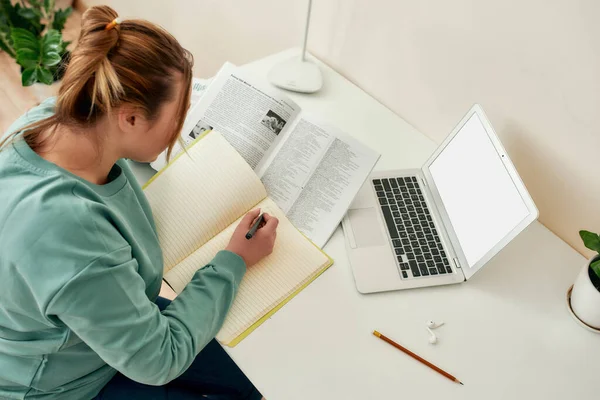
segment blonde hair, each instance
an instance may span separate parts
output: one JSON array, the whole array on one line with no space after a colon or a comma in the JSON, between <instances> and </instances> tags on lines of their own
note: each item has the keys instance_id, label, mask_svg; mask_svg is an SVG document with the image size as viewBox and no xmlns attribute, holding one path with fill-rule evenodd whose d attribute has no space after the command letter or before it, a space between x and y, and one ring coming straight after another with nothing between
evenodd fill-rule
<instances>
[{"instance_id":1,"label":"blonde hair","mask_svg":"<svg viewBox=\"0 0 600 400\"><path fill-rule=\"evenodd\" d=\"M112 109L124 104L131 105L141 110L149 120L156 118L161 105L179 96L178 112L167 154L168 158L182 128L190 98L193 59L190 53L182 47L173 36L159 26L144 20L123 20L107 29L118 17L117 13L109 6L94 6L83 14L79 41L72 53L59 90L54 115L25 127L21 136L34 151L42 146L41 133L61 125L80 128L92 127L99 119L109 114ZM188 89L185 93L175 93L176 72L180 72ZM9 137L0 146L5 144Z\"/></svg>"}]
</instances>

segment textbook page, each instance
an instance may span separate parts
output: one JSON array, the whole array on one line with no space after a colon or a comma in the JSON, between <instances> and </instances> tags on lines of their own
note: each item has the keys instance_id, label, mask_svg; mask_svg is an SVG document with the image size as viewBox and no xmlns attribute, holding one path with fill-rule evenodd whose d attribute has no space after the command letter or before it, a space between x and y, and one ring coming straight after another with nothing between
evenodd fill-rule
<instances>
[{"instance_id":1,"label":"textbook page","mask_svg":"<svg viewBox=\"0 0 600 400\"><path fill-rule=\"evenodd\" d=\"M293 226L273 201L267 198L257 205L265 212L275 216L279 219L276 242L273 253L247 269L232 306L217 337L221 343L228 345L274 308L300 288L311 281L331 263L329 257L320 251ZM165 274L164 279L178 294L182 291L198 269L209 263L216 253L225 248L234 230L239 223L239 219Z\"/></svg>"},{"instance_id":2,"label":"textbook page","mask_svg":"<svg viewBox=\"0 0 600 400\"><path fill-rule=\"evenodd\" d=\"M284 138L272 151L271 156L263 161L257 170L269 196L282 209L293 224L319 247L323 247L344 216L352 201L379 158L379 154L338 129L303 113L302 113Z\"/></svg>"},{"instance_id":3,"label":"textbook page","mask_svg":"<svg viewBox=\"0 0 600 400\"><path fill-rule=\"evenodd\" d=\"M230 225L267 196L263 186L257 176L247 164L218 132L212 132L194 144L168 167L158 174L145 186L144 191L152 210L163 255L165 273Z\"/></svg>"},{"instance_id":4,"label":"textbook page","mask_svg":"<svg viewBox=\"0 0 600 400\"><path fill-rule=\"evenodd\" d=\"M238 71L234 65L226 63L217 74L199 103L189 114L184 125L183 132L191 132L194 128L214 129L220 132L225 138L242 156L250 166L254 169L269 152L288 129L299 113L300 107L290 99L278 93L275 89L255 85Z\"/></svg>"}]
</instances>

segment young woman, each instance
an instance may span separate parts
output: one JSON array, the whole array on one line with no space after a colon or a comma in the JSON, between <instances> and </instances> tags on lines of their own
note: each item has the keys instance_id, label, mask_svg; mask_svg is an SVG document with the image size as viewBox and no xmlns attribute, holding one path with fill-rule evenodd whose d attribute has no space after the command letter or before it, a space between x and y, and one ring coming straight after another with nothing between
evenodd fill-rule
<instances>
[{"instance_id":1,"label":"young woman","mask_svg":"<svg viewBox=\"0 0 600 400\"><path fill-rule=\"evenodd\" d=\"M246 269L272 251L278 220L267 215L265 224L249 242L243 237L260 211L255 209L244 217L224 251L218 252L209 264L201 267L182 293L170 303L158 296L162 281L162 256L149 204L124 159L149 162L165 149L171 150L181 130L190 97L192 58L169 33L146 21L120 20L110 7L93 7L83 15L81 37L65 73L57 99L49 99L20 118L10 128L0 151L0 398L71 399L197 399L261 399L261 395L214 340L231 305Z\"/></svg>"}]
</instances>

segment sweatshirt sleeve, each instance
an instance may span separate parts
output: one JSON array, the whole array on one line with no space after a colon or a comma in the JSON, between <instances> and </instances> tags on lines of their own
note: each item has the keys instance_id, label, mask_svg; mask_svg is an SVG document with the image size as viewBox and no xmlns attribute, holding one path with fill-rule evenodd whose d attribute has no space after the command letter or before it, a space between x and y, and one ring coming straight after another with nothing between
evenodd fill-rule
<instances>
[{"instance_id":1,"label":"sweatshirt sleeve","mask_svg":"<svg viewBox=\"0 0 600 400\"><path fill-rule=\"evenodd\" d=\"M186 370L200 351L217 334L232 303L246 268L242 257L227 251L220 251L211 262L196 272L191 281L170 305L161 313L156 305L146 297L144 283L137 271L137 261L131 256L131 249L127 246L94 260L60 289L48 304L46 314L59 319L77 335L108 364L132 380L149 385L162 385L176 378Z\"/></svg>"}]
</instances>

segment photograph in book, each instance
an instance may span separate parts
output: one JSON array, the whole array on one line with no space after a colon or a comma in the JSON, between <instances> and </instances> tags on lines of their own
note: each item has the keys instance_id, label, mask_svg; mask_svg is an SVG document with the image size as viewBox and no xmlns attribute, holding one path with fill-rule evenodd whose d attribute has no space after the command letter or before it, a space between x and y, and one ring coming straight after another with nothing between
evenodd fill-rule
<instances>
[{"instance_id":1,"label":"photograph in book","mask_svg":"<svg viewBox=\"0 0 600 400\"><path fill-rule=\"evenodd\" d=\"M269 88L254 84L246 77L238 76L239 71L230 64L225 64L217 74L202 99L186 119L184 130L186 138L197 121L201 119L215 130L221 133L226 139L242 156L251 167L255 168L265 157L273 145L285 132L298 115L299 107L290 99L285 99L278 93Z\"/></svg>"},{"instance_id":2,"label":"photograph in book","mask_svg":"<svg viewBox=\"0 0 600 400\"><path fill-rule=\"evenodd\" d=\"M277 114L270 109L260 122L278 136L284 127L287 122Z\"/></svg>"},{"instance_id":3,"label":"photograph in book","mask_svg":"<svg viewBox=\"0 0 600 400\"><path fill-rule=\"evenodd\" d=\"M213 127L208 124L201 119L196 124L189 133L189 135L188 135L191 139L195 139L202 135L205 131L209 130L213 130Z\"/></svg>"}]
</instances>

